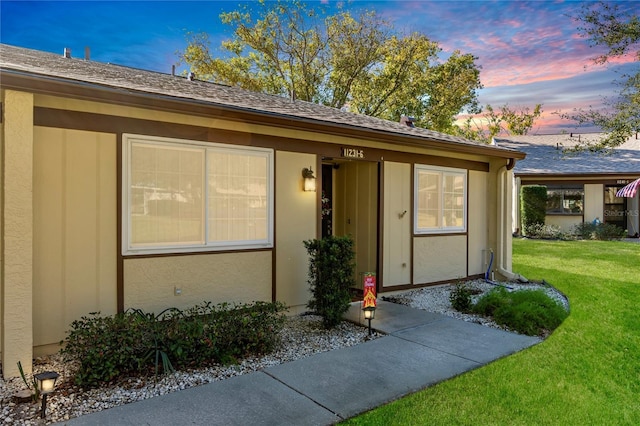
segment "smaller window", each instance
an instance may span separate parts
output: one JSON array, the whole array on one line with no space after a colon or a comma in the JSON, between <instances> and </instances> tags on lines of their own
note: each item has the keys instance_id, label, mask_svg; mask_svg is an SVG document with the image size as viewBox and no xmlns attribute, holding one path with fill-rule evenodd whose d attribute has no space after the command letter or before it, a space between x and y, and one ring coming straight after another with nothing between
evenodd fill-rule
<instances>
[{"instance_id":1,"label":"smaller window","mask_svg":"<svg viewBox=\"0 0 640 426\"><path fill-rule=\"evenodd\" d=\"M547 188L547 214L552 215L583 215L584 197L584 190L582 185L549 185Z\"/></svg>"},{"instance_id":2,"label":"smaller window","mask_svg":"<svg viewBox=\"0 0 640 426\"><path fill-rule=\"evenodd\" d=\"M466 231L466 212L467 170L421 165L415 165L414 183L415 199L414 203L415 233L462 232Z\"/></svg>"}]
</instances>

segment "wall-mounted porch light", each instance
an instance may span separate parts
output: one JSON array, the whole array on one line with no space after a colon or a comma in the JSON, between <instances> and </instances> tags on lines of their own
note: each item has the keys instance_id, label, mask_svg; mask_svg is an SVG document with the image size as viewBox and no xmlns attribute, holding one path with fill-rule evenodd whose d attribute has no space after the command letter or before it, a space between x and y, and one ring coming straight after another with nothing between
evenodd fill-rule
<instances>
[{"instance_id":1,"label":"wall-mounted porch light","mask_svg":"<svg viewBox=\"0 0 640 426\"><path fill-rule=\"evenodd\" d=\"M57 378L58 380L59 375L58 373L51 371L41 373L33 375L36 380L39 391L42 395L42 399L41 418L45 418L46 414L46 405L47 395L53 392L55 385Z\"/></svg>"},{"instance_id":2,"label":"wall-mounted porch light","mask_svg":"<svg viewBox=\"0 0 640 426\"><path fill-rule=\"evenodd\" d=\"M305 191L316 192L316 178L313 173L313 171L311 167L307 168L304 168L302 171L303 181L304 179L303 186L303 190Z\"/></svg>"}]
</instances>

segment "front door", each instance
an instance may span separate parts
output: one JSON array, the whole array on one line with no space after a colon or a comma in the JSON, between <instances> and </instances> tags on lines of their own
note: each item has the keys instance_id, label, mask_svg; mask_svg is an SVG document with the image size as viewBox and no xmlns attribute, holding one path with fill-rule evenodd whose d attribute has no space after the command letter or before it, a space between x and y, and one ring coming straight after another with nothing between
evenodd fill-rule
<instances>
[{"instance_id":1,"label":"front door","mask_svg":"<svg viewBox=\"0 0 640 426\"><path fill-rule=\"evenodd\" d=\"M354 241L356 257L356 288L362 290L362 274L368 272L377 273L378 243L378 202L379 198L378 171L378 163L362 161L335 160L330 163L323 164L322 175L322 236L332 235L339 236L350 235Z\"/></svg>"}]
</instances>

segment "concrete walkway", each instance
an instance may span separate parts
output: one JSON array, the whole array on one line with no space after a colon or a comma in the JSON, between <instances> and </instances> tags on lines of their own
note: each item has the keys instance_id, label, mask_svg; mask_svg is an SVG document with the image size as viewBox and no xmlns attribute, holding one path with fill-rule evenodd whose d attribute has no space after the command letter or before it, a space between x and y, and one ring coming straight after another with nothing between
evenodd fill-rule
<instances>
[{"instance_id":1,"label":"concrete walkway","mask_svg":"<svg viewBox=\"0 0 640 426\"><path fill-rule=\"evenodd\" d=\"M388 335L353 347L330 351L249 374L82 416L65 423L73 425L330 425L422 389L538 343L538 338L519 335L380 300L372 326ZM346 318L365 324L359 303L354 302Z\"/></svg>"}]
</instances>

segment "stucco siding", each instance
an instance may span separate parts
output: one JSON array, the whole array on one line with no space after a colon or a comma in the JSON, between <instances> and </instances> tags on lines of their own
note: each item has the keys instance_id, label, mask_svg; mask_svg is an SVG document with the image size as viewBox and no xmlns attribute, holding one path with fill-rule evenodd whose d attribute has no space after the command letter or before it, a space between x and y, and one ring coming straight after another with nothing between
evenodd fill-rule
<instances>
[{"instance_id":1,"label":"stucco siding","mask_svg":"<svg viewBox=\"0 0 640 426\"><path fill-rule=\"evenodd\" d=\"M560 215L547 215L545 218L545 224L559 227L562 232L568 233L572 232L575 225L582 223L582 216L578 216L568 215L564 216Z\"/></svg>"},{"instance_id":2,"label":"stucco siding","mask_svg":"<svg viewBox=\"0 0 640 426\"><path fill-rule=\"evenodd\" d=\"M468 213L468 275L474 275L484 273L487 267L486 260L486 249L489 248L488 237L489 230L488 223L488 173L470 171L468 179L469 206Z\"/></svg>"},{"instance_id":3,"label":"stucco siding","mask_svg":"<svg viewBox=\"0 0 640 426\"><path fill-rule=\"evenodd\" d=\"M604 184L584 184L584 220L588 222L593 221L597 216L602 222L604 218Z\"/></svg>"},{"instance_id":4,"label":"stucco siding","mask_svg":"<svg viewBox=\"0 0 640 426\"><path fill-rule=\"evenodd\" d=\"M466 235L453 235L451 236L414 237L414 246L413 250L414 258L414 284L422 284L467 277L466 270L467 259L466 250Z\"/></svg>"},{"instance_id":5,"label":"stucco siding","mask_svg":"<svg viewBox=\"0 0 640 426\"><path fill-rule=\"evenodd\" d=\"M308 256L302 241L316 238L318 219L318 192L303 192L302 187L302 169L312 166L315 172L316 155L279 151L276 154L276 272L276 299L290 306L303 309L311 296L306 282L308 270ZM321 187L318 181L317 186Z\"/></svg>"},{"instance_id":6,"label":"stucco siding","mask_svg":"<svg viewBox=\"0 0 640 426\"><path fill-rule=\"evenodd\" d=\"M185 309L206 301L216 304L224 302L249 303L255 301L271 301L271 251L258 251L260 252L222 253L168 257L138 258L128 258L124 260L124 309L139 308L145 311L158 313L170 307Z\"/></svg>"},{"instance_id":7,"label":"stucco siding","mask_svg":"<svg viewBox=\"0 0 640 426\"><path fill-rule=\"evenodd\" d=\"M113 134L35 127L34 137L34 245L33 289L34 317L33 334L34 346L54 344L63 339L70 323L91 312L100 312L106 315L116 313L116 264L117 242L116 179L116 138Z\"/></svg>"},{"instance_id":8,"label":"stucco siding","mask_svg":"<svg viewBox=\"0 0 640 426\"><path fill-rule=\"evenodd\" d=\"M0 154L2 159L3 184L2 205L2 281L0 285L2 309L2 325L1 344L3 373L5 377L17 376L17 363L21 362L27 373L31 373L32 345L32 311L33 207L32 191L33 175L33 94L5 90L3 94L2 103L3 115L3 136Z\"/></svg>"}]
</instances>

